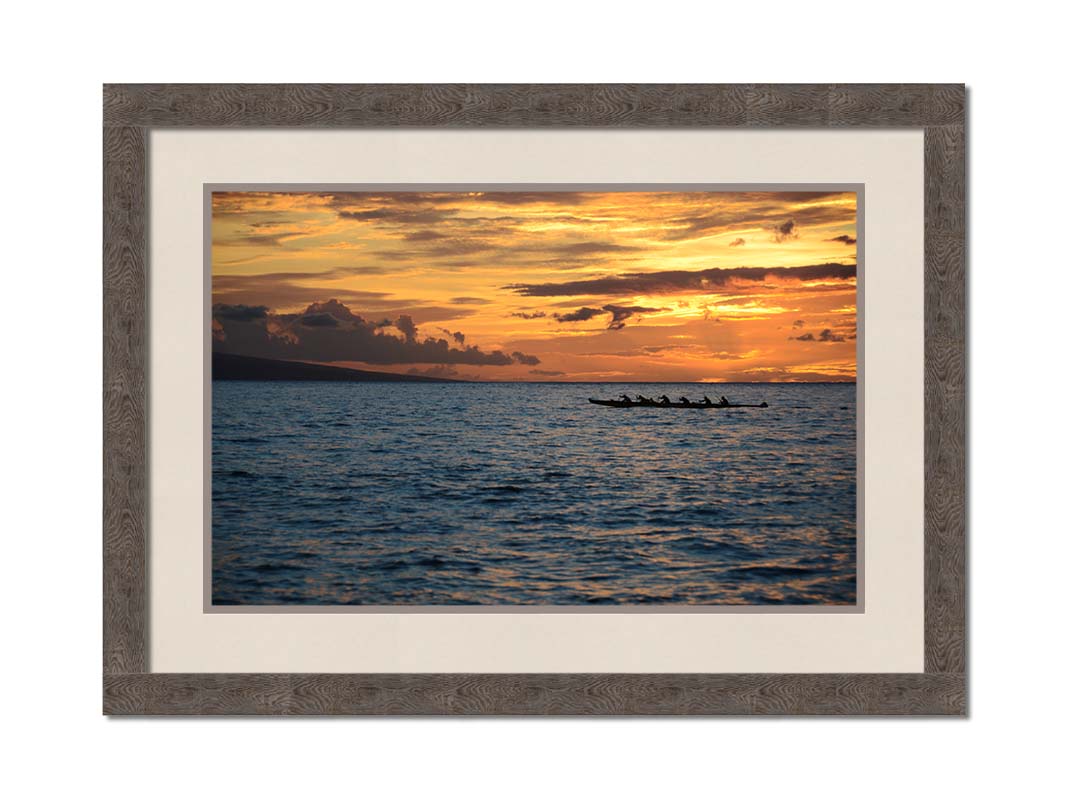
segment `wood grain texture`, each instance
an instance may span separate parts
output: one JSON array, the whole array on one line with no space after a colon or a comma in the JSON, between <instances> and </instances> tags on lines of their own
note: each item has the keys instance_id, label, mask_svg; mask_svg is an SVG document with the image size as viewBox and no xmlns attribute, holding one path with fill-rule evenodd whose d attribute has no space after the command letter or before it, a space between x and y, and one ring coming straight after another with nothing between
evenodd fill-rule
<instances>
[{"instance_id":1,"label":"wood grain texture","mask_svg":"<svg viewBox=\"0 0 1067 800\"><path fill-rule=\"evenodd\" d=\"M965 387L966 330L965 287L965 88L960 85L763 85L336 85L153 85L110 85L104 87L104 712L110 714L913 714L966 714L965 517L966 446ZM916 674L748 675L469 675L151 674L146 663L146 203L146 141L151 127L231 128L280 127L493 127L538 128L593 127L865 128L922 127L925 139L925 672Z\"/></svg>"},{"instance_id":2,"label":"wood grain texture","mask_svg":"<svg viewBox=\"0 0 1067 800\"><path fill-rule=\"evenodd\" d=\"M826 85L803 84L783 85L758 84L748 87L746 123L752 127L828 127L830 116L830 87Z\"/></svg>"},{"instance_id":3,"label":"wood grain texture","mask_svg":"<svg viewBox=\"0 0 1067 800\"><path fill-rule=\"evenodd\" d=\"M103 223L103 355L104 375L103 398L103 588L104 674L145 671L146 491L146 475L145 334L146 305L145 282L145 153L146 132L139 127L104 128Z\"/></svg>"},{"instance_id":4,"label":"wood grain texture","mask_svg":"<svg viewBox=\"0 0 1067 800\"><path fill-rule=\"evenodd\" d=\"M884 85L842 84L829 87L830 125L841 127L923 127L964 124L966 88L961 84L906 84Z\"/></svg>"},{"instance_id":5,"label":"wood grain texture","mask_svg":"<svg viewBox=\"0 0 1067 800\"><path fill-rule=\"evenodd\" d=\"M107 126L177 127L731 127L924 126L962 123L963 88L955 85L685 84L399 84L377 85L327 84L131 84L104 86L104 121Z\"/></svg>"},{"instance_id":6,"label":"wood grain texture","mask_svg":"<svg viewBox=\"0 0 1067 800\"><path fill-rule=\"evenodd\" d=\"M682 674L151 674L105 676L105 713L119 715L177 714L386 715L677 715L896 714L959 715L964 708L965 689L962 675L925 675L916 673L848 675Z\"/></svg>"},{"instance_id":7,"label":"wood grain texture","mask_svg":"<svg viewBox=\"0 0 1067 800\"><path fill-rule=\"evenodd\" d=\"M105 125L134 125L160 127L534 127L740 125L745 123L746 88L735 86L579 85L455 85L429 84L349 85L328 84L262 85L187 85L126 85L105 87L104 113Z\"/></svg>"},{"instance_id":8,"label":"wood grain texture","mask_svg":"<svg viewBox=\"0 0 1067 800\"><path fill-rule=\"evenodd\" d=\"M924 135L925 161L925 427L925 510L925 670L934 673L961 673L965 672L966 584L966 511L965 500L966 478L966 355L965 238L966 178L965 131L962 124L927 128Z\"/></svg>"}]
</instances>

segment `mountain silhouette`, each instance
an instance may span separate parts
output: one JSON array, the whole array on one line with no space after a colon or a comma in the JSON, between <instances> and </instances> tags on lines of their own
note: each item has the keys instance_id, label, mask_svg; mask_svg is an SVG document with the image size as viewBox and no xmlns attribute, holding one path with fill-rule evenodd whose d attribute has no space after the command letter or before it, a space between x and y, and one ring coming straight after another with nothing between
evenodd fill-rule
<instances>
[{"instance_id":1,"label":"mountain silhouette","mask_svg":"<svg viewBox=\"0 0 1067 800\"><path fill-rule=\"evenodd\" d=\"M426 376L352 369L300 362L278 360L213 352L212 357L212 380L298 381L381 382L457 382L449 379Z\"/></svg>"}]
</instances>

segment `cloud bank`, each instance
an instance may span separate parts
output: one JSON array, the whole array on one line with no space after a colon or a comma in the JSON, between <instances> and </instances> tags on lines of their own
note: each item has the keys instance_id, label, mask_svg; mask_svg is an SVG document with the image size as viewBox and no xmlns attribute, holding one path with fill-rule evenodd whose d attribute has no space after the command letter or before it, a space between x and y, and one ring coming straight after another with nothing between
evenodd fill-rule
<instances>
[{"instance_id":1,"label":"cloud bank","mask_svg":"<svg viewBox=\"0 0 1067 800\"><path fill-rule=\"evenodd\" d=\"M303 312L295 314L271 314L267 308L220 304L213 306L213 347L219 352L286 360L324 362L345 361L382 365L415 364L494 366L517 364L532 366L540 363L538 356L516 351L509 354L499 350L483 351L476 345L467 345L463 334L450 333L456 347L447 338L422 337L410 316L402 315L395 320L369 321L353 313L342 303L334 299L323 303L312 303ZM395 335L388 330L393 329L400 335Z\"/></svg>"},{"instance_id":2,"label":"cloud bank","mask_svg":"<svg viewBox=\"0 0 1067 800\"><path fill-rule=\"evenodd\" d=\"M714 268L698 271L667 271L640 273L627 273L616 276L552 283L522 283L508 284L504 288L524 296L577 296L590 295L615 296L648 295L692 292L696 293L735 285L741 282L763 282L770 278L801 281L844 281L856 277L856 266L837 263L827 263L797 267L745 267L730 269Z\"/></svg>"}]
</instances>

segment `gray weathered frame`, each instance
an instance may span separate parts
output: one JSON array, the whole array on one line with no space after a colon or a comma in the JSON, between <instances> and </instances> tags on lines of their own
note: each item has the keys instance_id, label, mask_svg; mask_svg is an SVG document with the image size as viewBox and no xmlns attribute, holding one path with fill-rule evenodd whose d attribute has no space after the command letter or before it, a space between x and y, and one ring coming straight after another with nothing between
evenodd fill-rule
<instances>
[{"instance_id":1,"label":"gray weathered frame","mask_svg":"<svg viewBox=\"0 0 1067 800\"><path fill-rule=\"evenodd\" d=\"M965 87L957 84L901 85L732 84L728 85L105 85L103 89L104 426L103 707L105 714L462 714L466 715L693 714L965 714L965 513L966 455L965 411ZM553 127L922 128L925 154L925 375L924 672L891 674L183 674L148 672L146 619L147 475L146 378L147 318L147 140L151 128Z\"/></svg>"}]
</instances>

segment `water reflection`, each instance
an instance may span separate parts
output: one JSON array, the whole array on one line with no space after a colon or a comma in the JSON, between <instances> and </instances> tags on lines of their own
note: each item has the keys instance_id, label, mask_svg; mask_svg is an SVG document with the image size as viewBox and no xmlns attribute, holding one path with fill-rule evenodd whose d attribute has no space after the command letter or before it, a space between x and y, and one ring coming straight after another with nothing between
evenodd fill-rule
<instances>
[{"instance_id":1,"label":"water reflection","mask_svg":"<svg viewBox=\"0 0 1067 800\"><path fill-rule=\"evenodd\" d=\"M586 396L611 396L630 387L552 384L370 384L215 382L213 386L213 598L217 604L536 604L853 604L855 600L855 391L852 385L757 385L716 388L732 398L768 401L768 409L700 410L614 409L589 405ZM679 395L697 391L692 385L641 386L641 393Z\"/></svg>"}]
</instances>

